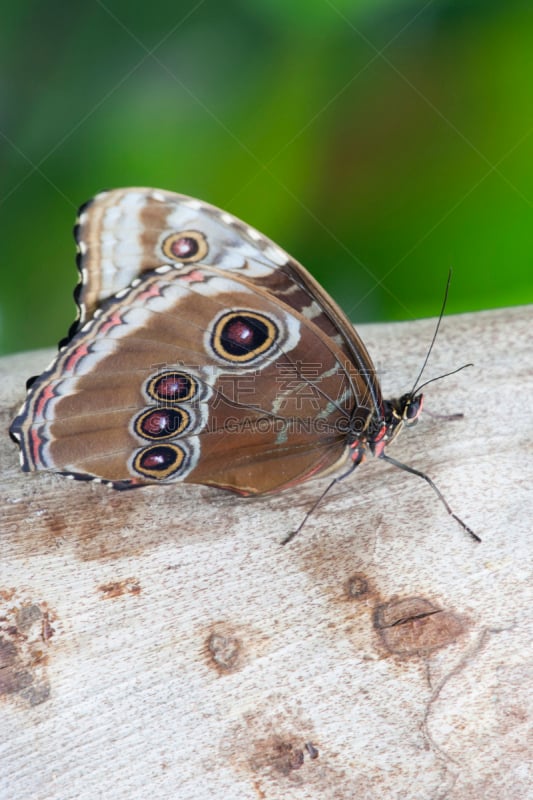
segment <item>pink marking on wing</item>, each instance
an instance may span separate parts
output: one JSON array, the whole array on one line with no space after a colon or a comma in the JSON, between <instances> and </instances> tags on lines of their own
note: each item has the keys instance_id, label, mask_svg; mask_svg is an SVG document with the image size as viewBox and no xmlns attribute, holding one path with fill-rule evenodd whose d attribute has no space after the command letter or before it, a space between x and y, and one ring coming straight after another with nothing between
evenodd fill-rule
<instances>
[{"instance_id":1,"label":"pink marking on wing","mask_svg":"<svg viewBox=\"0 0 533 800\"><path fill-rule=\"evenodd\" d=\"M104 334L108 332L115 327L123 324L123 320L121 314L118 312L114 312L108 320L102 324L99 333Z\"/></svg>"},{"instance_id":2,"label":"pink marking on wing","mask_svg":"<svg viewBox=\"0 0 533 800\"><path fill-rule=\"evenodd\" d=\"M180 280L191 283L196 282L204 282L205 278L204 274L198 270L192 270L190 273L180 276Z\"/></svg>"},{"instance_id":3,"label":"pink marking on wing","mask_svg":"<svg viewBox=\"0 0 533 800\"><path fill-rule=\"evenodd\" d=\"M158 297L162 295L161 288L154 282L150 287L146 289L137 296L137 300L141 300L148 299L151 297Z\"/></svg>"},{"instance_id":4,"label":"pink marking on wing","mask_svg":"<svg viewBox=\"0 0 533 800\"><path fill-rule=\"evenodd\" d=\"M55 396L55 392L53 388L49 385L45 386L40 395L35 408L35 417L42 417L46 404Z\"/></svg>"},{"instance_id":5,"label":"pink marking on wing","mask_svg":"<svg viewBox=\"0 0 533 800\"><path fill-rule=\"evenodd\" d=\"M42 463L39 454L41 446L44 441L40 435L38 430L32 429L29 434L30 442L30 448L33 461L36 466Z\"/></svg>"},{"instance_id":6,"label":"pink marking on wing","mask_svg":"<svg viewBox=\"0 0 533 800\"><path fill-rule=\"evenodd\" d=\"M74 371L79 361L88 354L89 350L87 345L83 344L78 347L71 355L67 360L65 364L65 371L70 372Z\"/></svg>"}]
</instances>

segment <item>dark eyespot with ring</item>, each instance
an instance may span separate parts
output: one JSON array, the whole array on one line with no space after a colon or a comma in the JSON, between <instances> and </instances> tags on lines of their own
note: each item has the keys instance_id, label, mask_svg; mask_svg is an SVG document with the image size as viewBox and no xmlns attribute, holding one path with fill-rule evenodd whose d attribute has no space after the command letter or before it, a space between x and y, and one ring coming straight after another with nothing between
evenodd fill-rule
<instances>
[{"instance_id":1,"label":"dark eyespot with ring","mask_svg":"<svg viewBox=\"0 0 533 800\"><path fill-rule=\"evenodd\" d=\"M137 434L145 438L157 440L172 438L181 434L189 427L190 419L190 415L184 409L168 407L156 407L148 410L138 416L134 423L134 429Z\"/></svg>"},{"instance_id":2,"label":"dark eyespot with ring","mask_svg":"<svg viewBox=\"0 0 533 800\"><path fill-rule=\"evenodd\" d=\"M161 246L164 255L167 259L184 263L192 263L201 261L207 254L209 249L206 238L201 232L193 230L187 230L179 232L173 233L164 239Z\"/></svg>"},{"instance_id":3,"label":"dark eyespot with ring","mask_svg":"<svg viewBox=\"0 0 533 800\"><path fill-rule=\"evenodd\" d=\"M257 312L245 310L226 312L216 322L211 337L211 346L215 354L227 361L235 363L250 363L271 349L279 338L279 331L277 325L266 316Z\"/></svg>"},{"instance_id":4,"label":"dark eyespot with ring","mask_svg":"<svg viewBox=\"0 0 533 800\"><path fill-rule=\"evenodd\" d=\"M198 382L191 376L184 372L174 370L166 372L159 373L148 381L146 388L148 395L154 399L166 403L175 403L188 401L192 399L198 394L199 388Z\"/></svg>"},{"instance_id":5,"label":"dark eyespot with ring","mask_svg":"<svg viewBox=\"0 0 533 800\"><path fill-rule=\"evenodd\" d=\"M175 474L183 467L186 460L186 454L183 448L174 444L166 444L162 445L154 445L146 448L138 452L133 461L133 466L136 472L144 477L159 480L165 479Z\"/></svg>"}]
</instances>

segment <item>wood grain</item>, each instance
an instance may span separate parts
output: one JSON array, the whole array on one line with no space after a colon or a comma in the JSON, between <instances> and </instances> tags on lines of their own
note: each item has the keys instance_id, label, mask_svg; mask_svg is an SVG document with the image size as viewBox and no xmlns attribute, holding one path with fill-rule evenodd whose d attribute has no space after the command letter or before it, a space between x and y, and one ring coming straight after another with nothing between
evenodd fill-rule
<instances>
[{"instance_id":1,"label":"wood grain","mask_svg":"<svg viewBox=\"0 0 533 800\"><path fill-rule=\"evenodd\" d=\"M5 432L22 398L25 378L45 367L53 353L44 350L0 360L1 465L0 580L0 796L2 800L133 799L330 800L389 798L467 800L522 800L527 797L528 665L531 638L528 558L532 511L532 309L523 307L446 318L425 378L433 377L472 360L476 366L427 387L425 409L438 414L464 413L464 419L448 421L427 415L390 448L395 457L430 474L458 514L484 539L478 546L454 523L425 482L374 459L331 492L290 546L279 545L327 483L327 478L270 498L246 500L203 486L154 487L123 493L53 475L20 473L16 448ZM386 395L409 391L434 330L434 319L359 328L380 372Z\"/></svg>"}]
</instances>

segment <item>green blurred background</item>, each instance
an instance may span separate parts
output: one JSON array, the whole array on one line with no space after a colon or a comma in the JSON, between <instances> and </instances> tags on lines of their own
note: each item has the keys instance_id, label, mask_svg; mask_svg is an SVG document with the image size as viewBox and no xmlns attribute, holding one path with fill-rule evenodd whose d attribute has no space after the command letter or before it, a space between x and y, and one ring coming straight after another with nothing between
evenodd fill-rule
<instances>
[{"instance_id":1,"label":"green blurred background","mask_svg":"<svg viewBox=\"0 0 533 800\"><path fill-rule=\"evenodd\" d=\"M267 234L303 263L339 301L354 321L404 319L437 314L450 265L454 270L448 313L530 302L533 298L533 9L532 1L438 0L411 2L404 0L156 0L138 5L127 0L89 0L83 3L22 1L3 5L0 23L0 228L2 239L0 315L0 353L57 344L75 316L71 293L77 279L71 233L77 206L103 188L133 185L155 186L196 196L227 209Z\"/></svg>"}]
</instances>

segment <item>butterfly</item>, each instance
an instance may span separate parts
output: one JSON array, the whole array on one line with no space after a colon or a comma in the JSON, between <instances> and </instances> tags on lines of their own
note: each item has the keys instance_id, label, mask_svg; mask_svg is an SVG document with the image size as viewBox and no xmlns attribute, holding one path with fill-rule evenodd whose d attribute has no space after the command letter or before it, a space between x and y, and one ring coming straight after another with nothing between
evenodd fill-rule
<instances>
[{"instance_id":1,"label":"butterfly","mask_svg":"<svg viewBox=\"0 0 533 800\"><path fill-rule=\"evenodd\" d=\"M405 425L414 424L421 413L423 396L416 388L396 400L384 400L374 366L364 344L343 312L306 269L267 237L230 214L192 197L149 188L127 188L102 192L80 208L75 228L79 282L75 292L79 315L53 361L41 376L29 381L27 398L9 430L19 445L23 471L51 470L78 479L96 480L120 490L152 484L191 483L209 485L248 496L281 491L349 464L352 471L369 453L397 463L384 452Z\"/></svg>"}]
</instances>

